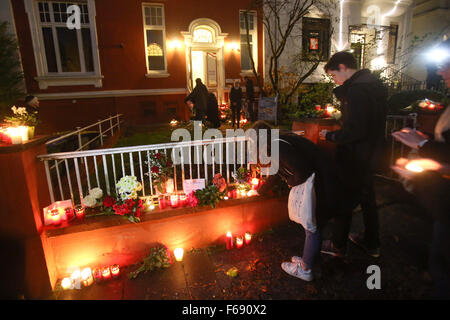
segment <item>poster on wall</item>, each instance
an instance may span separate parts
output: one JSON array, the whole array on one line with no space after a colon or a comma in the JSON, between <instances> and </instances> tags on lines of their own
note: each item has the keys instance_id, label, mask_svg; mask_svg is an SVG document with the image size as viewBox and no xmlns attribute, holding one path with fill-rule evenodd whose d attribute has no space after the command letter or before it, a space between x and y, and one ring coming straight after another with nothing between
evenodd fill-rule
<instances>
[{"instance_id":1,"label":"poster on wall","mask_svg":"<svg viewBox=\"0 0 450 320\"><path fill-rule=\"evenodd\" d=\"M263 97L259 99L258 106L258 120L275 121L275 125L277 122L277 97Z\"/></svg>"}]
</instances>

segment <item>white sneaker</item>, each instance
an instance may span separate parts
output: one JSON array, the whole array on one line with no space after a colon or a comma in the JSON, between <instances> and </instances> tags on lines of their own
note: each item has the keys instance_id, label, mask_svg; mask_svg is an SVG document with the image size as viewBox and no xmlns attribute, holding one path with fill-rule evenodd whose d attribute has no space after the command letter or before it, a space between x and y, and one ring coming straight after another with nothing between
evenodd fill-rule
<instances>
[{"instance_id":1,"label":"white sneaker","mask_svg":"<svg viewBox=\"0 0 450 320\"><path fill-rule=\"evenodd\" d=\"M288 274L301 279L305 281L312 281L313 277L311 269L307 270L308 271L303 270L299 263L289 262L283 262L281 265L282 269Z\"/></svg>"},{"instance_id":2,"label":"white sneaker","mask_svg":"<svg viewBox=\"0 0 450 320\"><path fill-rule=\"evenodd\" d=\"M302 258L298 256L294 256L292 257L291 258L291 262L299 264L302 262Z\"/></svg>"}]
</instances>

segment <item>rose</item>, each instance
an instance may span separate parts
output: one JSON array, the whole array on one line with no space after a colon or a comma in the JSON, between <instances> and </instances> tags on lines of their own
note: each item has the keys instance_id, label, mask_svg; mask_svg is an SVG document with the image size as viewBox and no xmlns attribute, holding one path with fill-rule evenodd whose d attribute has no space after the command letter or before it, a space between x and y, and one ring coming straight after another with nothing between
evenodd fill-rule
<instances>
[{"instance_id":1,"label":"rose","mask_svg":"<svg viewBox=\"0 0 450 320\"><path fill-rule=\"evenodd\" d=\"M106 196L103 201L103 205L106 207L112 207L116 202L115 198L114 198L110 196Z\"/></svg>"},{"instance_id":2,"label":"rose","mask_svg":"<svg viewBox=\"0 0 450 320\"><path fill-rule=\"evenodd\" d=\"M122 204L120 205L113 205L113 209L115 212L117 214L122 216L130 213L130 210L126 204Z\"/></svg>"},{"instance_id":3,"label":"rose","mask_svg":"<svg viewBox=\"0 0 450 320\"><path fill-rule=\"evenodd\" d=\"M154 166L151 168L151 172L154 173L158 174L159 172L159 167L158 166Z\"/></svg>"},{"instance_id":4,"label":"rose","mask_svg":"<svg viewBox=\"0 0 450 320\"><path fill-rule=\"evenodd\" d=\"M103 196L103 192L102 189L101 189L97 187L98 188L94 188L89 191L89 195L93 196L95 199L99 199Z\"/></svg>"},{"instance_id":5,"label":"rose","mask_svg":"<svg viewBox=\"0 0 450 320\"><path fill-rule=\"evenodd\" d=\"M162 156L161 153L157 153L153 156L157 159L161 159Z\"/></svg>"}]
</instances>

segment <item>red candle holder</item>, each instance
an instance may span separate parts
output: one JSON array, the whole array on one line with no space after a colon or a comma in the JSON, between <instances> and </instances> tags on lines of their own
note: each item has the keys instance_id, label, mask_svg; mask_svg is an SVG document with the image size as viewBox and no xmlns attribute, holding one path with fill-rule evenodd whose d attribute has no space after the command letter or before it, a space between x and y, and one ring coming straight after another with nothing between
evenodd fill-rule
<instances>
[{"instance_id":1,"label":"red candle holder","mask_svg":"<svg viewBox=\"0 0 450 320\"><path fill-rule=\"evenodd\" d=\"M232 199L233 197L233 192L232 191L228 191L227 193L228 199Z\"/></svg>"},{"instance_id":2,"label":"red candle holder","mask_svg":"<svg viewBox=\"0 0 450 320\"><path fill-rule=\"evenodd\" d=\"M242 236L238 236L237 238L236 236L236 246L238 249L242 248L244 241L243 237Z\"/></svg>"},{"instance_id":3,"label":"red candle holder","mask_svg":"<svg viewBox=\"0 0 450 320\"><path fill-rule=\"evenodd\" d=\"M56 226L60 225L61 223L61 216L58 209L52 209L50 212L50 220L51 220L53 225Z\"/></svg>"},{"instance_id":4,"label":"red candle holder","mask_svg":"<svg viewBox=\"0 0 450 320\"><path fill-rule=\"evenodd\" d=\"M259 185L259 179L257 178L253 178L251 181L252 186L252 190L257 190Z\"/></svg>"},{"instance_id":5,"label":"red candle holder","mask_svg":"<svg viewBox=\"0 0 450 320\"><path fill-rule=\"evenodd\" d=\"M166 202L166 200L164 196L160 196L158 200L159 200L159 205L160 209L165 209L167 205Z\"/></svg>"},{"instance_id":6,"label":"red candle holder","mask_svg":"<svg viewBox=\"0 0 450 320\"><path fill-rule=\"evenodd\" d=\"M74 209L69 207L67 207L63 210L65 210L65 215L66 213L67 220L70 220L74 218Z\"/></svg>"},{"instance_id":7,"label":"red candle holder","mask_svg":"<svg viewBox=\"0 0 450 320\"><path fill-rule=\"evenodd\" d=\"M111 271L109 267L104 267L102 270L102 274L103 280L107 280L111 279Z\"/></svg>"},{"instance_id":8,"label":"red candle holder","mask_svg":"<svg viewBox=\"0 0 450 320\"><path fill-rule=\"evenodd\" d=\"M102 281L103 277L102 272L102 270L98 268L95 268L93 271L94 280L98 283Z\"/></svg>"},{"instance_id":9,"label":"red candle holder","mask_svg":"<svg viewBox=\"0 0 450 320\"><path fill-rule=\"evenodd\" d=\"M172 208L177 208L179 204L178 197L178 195L176 194L172 194L174 195L170 195L170 204Z\"/></svg>"},{"instance_id":10,"label":"red candle holder","mask_svg":"<svg viewBox=\"0 0 450 320\"><path fill-rule=\"evenodd\" d=\"M245 239L246 246L247 245L249 245L252 239L252 237L251 233L247 232L246 232L244 237Z\"/></svg>"},{"instance_id":11,"label":"red candle holder","mask_svg":"<svg viewBox=\"0 0 450 320\"><path fill-rule=\"evenodd\" d=\"M229 232L231 231L227 232L226 237L226 242L227 250L231 250L233 247L233 240L231 232Z\"/></svg>"},{"instance_id":12,"label":"red candle holder","mask_svg":"<svg viewBox=\"0 0 450 320\"><path fill-rule=\"evenodd\" d=\"M115 279L119 277L120 273L120 269L118 264L113 264L115 265L112 265L110 269L111 269L111 273L113 278L115 278Z\"/></svg>"},{"instance_id":13,"label":"red candle holder","mask_svg":"<svg viewBox=\"0 0 450 320\"><path fill-rule=\"evenodd\" d=\"M180 206L184 207L187 203L187 199L186 194L182 193L184 194L180 194L179 196Z\"/></svg>"},{"instance_id":14,"label":"red candle holder","mask_svg":"<svg viewBox=\"0 0 450 320\"><path fill-rule=\"evenodd\" d=\"M234 199L238 198L238 190L236 189L235 188L232 192L232 198Z\"/></svg>"},{"instance_id":15,"label":"red candle holder","mask_svg":"<svg viewBox=\"0 0 450 320\"><path fill-rule=\"evenodd\" d=\"M78 204L75 208L75 214L77 218L77 219L81 220L84 219L85 215L85 208L83 206L79 205Z\"/></svg>"}]
</instances>

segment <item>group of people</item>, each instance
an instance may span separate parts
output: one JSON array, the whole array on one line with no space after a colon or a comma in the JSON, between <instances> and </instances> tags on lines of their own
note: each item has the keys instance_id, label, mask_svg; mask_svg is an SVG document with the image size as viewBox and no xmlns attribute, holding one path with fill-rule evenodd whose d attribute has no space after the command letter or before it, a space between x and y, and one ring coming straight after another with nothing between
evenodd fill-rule
<instances>
[{"instance_id":1,"label":"group of people","mask_svg":"<svg viewBox=\"0 0 450 320\"><path fill-rule=\"evenodd\" d=\"M191 93L184 100L192 112L194 112L194 120L205 122L208 121L211 127L216 128L220 127L220 121L217 98L215 94L208 91L207 87L203 84L201 78L196 78L196 85ZM245 88L246 86L245 101L243 98L243 92L239 80L235 80L229 95L230 103L230 107L232 114L232 122L233 128L239 128L240 120L240 116L242 109L242 102L244 101L247 107L245 111L247 111L251 122L256 121L256 113L254 109L254 87L253 82L249 77L245 77Z\"/></svg>"},{"instance_id":2,"label":"group of people","mask_svg":"<svg viewBox=\"0 0 450 320\"><path fill-rule=\"evenodd\" d=\"M281 268L290 275L308 281L313 280L313 266L320 253L341 257L346 255L348 240L364 250L370 257L379 258L381 253L379 216L375 199L374 182L374 175L383 159L383 147L385 143L385 127L387 112L387 90L379 79L366 69L358 70L357 63L353 55L347 52L338 52L331 57L324 68L338 86L334 90L335 97L341 102L342 117L340 130L328 132L324 129L319 133L320 138L336 144L334 158L307 139L288 131L279 131L279 170L277 174L270 177L259 191L260 195L269 192L278 179L284 180L291 189L288 208L300 216L299 220L305 230L305 242L302 256L293 256L290 261L282 263ZM434 218L434 229L429 261L429 269L436 286L436 297L450 298L450 179L449 172L444 170L450 163L450 107L447 108L436 125L434 137L406 128L392 135L413 149L418 149L419 155L427 159L422 159L424 172L412 174L404 168L404 163L396 165L397 171L405 180L405 185L414 187L406 189L415 194L422 205ZM353 210L360 204L363 216L364 232L350 233ZM439 72L450 87L450 59L446 60ZM325 225L332 220L332 239L322 241L322 232ZM257 122L253 127L257 129L271 129L266 122ZM304 186L313 181L312 191ZM314 203L313 210L305 210L311 207L310 201ZM447 40L446 50L450 51ZM309 192L307 199L304 192Z\"/></svg>"}]
</instances>

